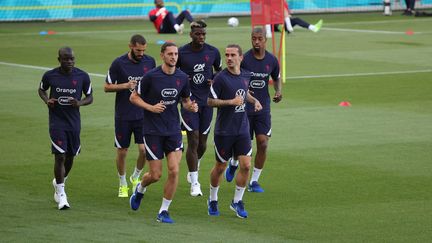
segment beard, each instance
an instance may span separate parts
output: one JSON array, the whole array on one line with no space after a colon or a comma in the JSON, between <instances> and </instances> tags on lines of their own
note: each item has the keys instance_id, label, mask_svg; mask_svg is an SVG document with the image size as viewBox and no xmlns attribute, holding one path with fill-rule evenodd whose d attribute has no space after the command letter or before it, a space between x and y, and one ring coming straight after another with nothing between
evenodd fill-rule
<instances>
[{"instance_id":1,"label":"beard","mask_svg":"<svg viewBox=\"0 0 432 243\"><path fill-rule=\"evenodd\" d=\"M143 56L139 56L135 55L135 54L132 50L131 52L131 56L133 60L137 62L141 61Z\"/></svg>"}]
</instances>

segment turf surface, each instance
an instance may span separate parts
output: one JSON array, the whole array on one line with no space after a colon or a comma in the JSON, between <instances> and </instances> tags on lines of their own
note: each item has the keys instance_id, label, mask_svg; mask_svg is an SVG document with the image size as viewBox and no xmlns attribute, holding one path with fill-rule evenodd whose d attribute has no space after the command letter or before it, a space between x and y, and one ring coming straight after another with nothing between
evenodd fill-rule
<instances>
[{"instance_id":1,"label":"turf surface","mask_svg":"<svg viewBox=\"0 0 432 243\"><path fill-rule=\"evenodd\" d=\"M103 93L104 76L114 58L126 52L129 38L134 33L142 33L149 42L148 51L160 64L158 40L174 40L181 46L189 41L188 35L156 35L149 22L133 20L125 21L2 23L0 30L0 115L1 152L0 167L0 233L2 242L94 241L157 242L172 240L180 242L288 242L293 241L322 242L428 242L432 237L432 151L432 33L430 29L432 19L400 16L384 17L380 13L309 15L299 16L313 23L323 17L325 27L317 34L298 28L287 37L287 79L283 89L284 100L272 107L273 132L269 148L268 161L259 181L266 191L262 194L245 193L244 201L250 216L247 220L238 219L229 208L235 186L223 181L219 192L221 217L207 216L206 200L208 196L209 172L214 162L214 151L210 137L208 150L201 164L200 176L204 197L191 198L185 178L187 167L183 156L179 186L170 210L176 225L164 225L154 222L161 202L163 181L149 187L139 211L129 210L128 199L116 198L118 183L114 160L113 135L114 94ZM72 209L59 212L52 198L53 157L50 153L47 110L36 93L43 70L18 64L49 68L57 66L57 49L64 45L70 45L75 50L77 66L93 74L94 104L82 108L82 150L67 182L67 191ZM239 42L245 51L250 48L249 18L240 18L240 28L228 28L225 18L210 18L207 41L222 51L227 44ZM128 159L128 175L131 171L138 150L132 146ZM338 107L340 101L350 101L352 107ZM38 35L43 30L56 31L54 35Z\"/></svg>"}]
</instances>

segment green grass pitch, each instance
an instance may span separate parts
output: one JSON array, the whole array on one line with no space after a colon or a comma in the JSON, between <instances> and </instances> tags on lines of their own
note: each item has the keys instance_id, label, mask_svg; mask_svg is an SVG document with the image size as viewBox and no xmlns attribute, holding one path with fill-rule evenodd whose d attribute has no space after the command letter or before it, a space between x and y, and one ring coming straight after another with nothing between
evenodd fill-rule
<instances>
[{"instance_id":1,"label":"green grass pitch","mask_svg":"<svg viewBox=\"0 0 432 243\"><path fill-rule=\"evenodd\" d=\"M118 182L114 159L113 134L114 94L103 93L104 76L114 58L128 51L128 42L131 34L142 33L148 40L148 51L160 64L158 40L175 40L180 46L190 41L188 35L157 35L149 22L135 20L121 21L0 23L0 150L0 236L2 242L80 242L85 241L108 242L255 242L426 242L432 239L432 36L432 19L408 17L395 13L389 18L379 13L305 15L299 16L313 23L323 17L324 27L318 34L298 28L286 38L287 79L283 89L283 102L272 105L273 134L270 142L267 162L260 181L266 191L262 194L245 193L244 200L250 215L246 220L238 219L228 207L234 192L234 183L222 182L219 193L221 217L207 216L206 200L208 196L209 172L214 163L212 136L199 171L204 197L190 198L186 178L187 166L183 155L178 189L170 209L175 225L158 224L155 220L161 202L165 173L160 182L149 187L139 211L131 211L127 199L117 199ZM77 158L67 183L67 190L72 209L65 211L58 211L52 197L53 158L50 152L47 109L38 96L37 89L44 70L32 66L50 68L57 66L57 49L65 45L72 46L76 55L76 66L93 74L94 104L81 108L82 122L82 153ZM226 44L239 43L245 51L251 47L249 18L241 17L238 29L226 26L226 18L209 18L207 42L223 51ZM133 145L128 157L128 176L132 170L137 151ZM54 35L39 35L40 31L56 31ZM350 101L351 107L337 106L342 101Z\"/></svg>"}]
</instances>

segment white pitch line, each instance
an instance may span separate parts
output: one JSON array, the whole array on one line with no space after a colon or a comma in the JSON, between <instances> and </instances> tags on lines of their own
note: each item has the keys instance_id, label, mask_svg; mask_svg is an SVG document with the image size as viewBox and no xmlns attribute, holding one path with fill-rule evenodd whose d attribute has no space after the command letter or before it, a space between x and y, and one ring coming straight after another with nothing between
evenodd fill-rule
<instances>
[{"instance_id":1,"label":"white pitch line","mask_svg":"<svg viewBox=\"0 0 432 243\"><path fill-rule=\"evenodd\" d=\"M336 31L345 32L352 32L363 33L367 33L386 34L390 34L405 35L406 33L407 32L399 31L392 31L374 30L368 30L354 29L336 28L331 28L325 27L327 28L321 28L324 30ZM423 34L423 32L415 32L415 34Z\"/></svg>"},{"instance_id":2,"label":"white pitch line","mask_svg":"<svg viewBox=\"0 0 432 243\"><path fill-rule=\"evenodd\" d=\"M318 75L296 76L288 77L285 79L291 79L289 80L296 79L305 79L324 78L343 77L349 77L364 76L383 75L407 74L416 73L423 73L432 72L432 69L426 69L424 70L412 70L404 71L384 72L379 72L361 73L341 74Z\"/></svg>"},{"instance_id":3,"label":"white pitch line","mask_svg":"<svg viewBox=\"0 0 432 243\"><path fill-rule=\"evenodd\" d=\"M285 78L288 80L299 79L311 79L322 78L345 77L353 77L362 76L385 75L405 74L416 73L421 73L432 72L432 69L425 69L423 70L411 70L405 71L383 72L378 72L362 73L340 74L317 75L294 76ZM50 70L53 68L50 68L38 66L19 64L14 63L2 62L0 60L0 65L4 65L8 66L25 68L32 69L43 70L48 71L46 70ZM94 73L90 73L88 74L92 76L105 78L107 76L106 75Z\"/></svg>"},{"instance_id":4,"label":"white pitch line","mask_svg":"<svg viewBox=\"0 0 432 243\"><path fill-rule=\"evenodd\" d=\"M30 69L43 70L47 71L52 69L54 68L52 68L37 66L30 65L20 64L13 63L3 62L0 61L0 65L3 65L15 67L27 68ZM106 75L99 74L93 73L88 73L89 75L97 77L106 77Z\"/></svg>"}]
</instances>

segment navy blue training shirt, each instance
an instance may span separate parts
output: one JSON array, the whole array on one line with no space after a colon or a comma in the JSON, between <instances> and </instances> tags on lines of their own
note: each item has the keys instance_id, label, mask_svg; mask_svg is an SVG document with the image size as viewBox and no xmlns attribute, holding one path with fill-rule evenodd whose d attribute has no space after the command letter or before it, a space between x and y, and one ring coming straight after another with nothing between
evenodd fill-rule
<instances>
[{"instance_id":1,"label":"navy blue training shirt","mask_svg":"<svg viewBox=\"0 0 432 243\"><path fill-rule=\"evenodd\" d=\"M258 114L266 112L270 112L270 97L268 88L270 76L274 80L280 79L280 70L278 61L275 56L270 53L266 51L264 59L256 59L253 54L252 50L250 50L244 54L243 60L241 64L241 67L251 72L251 76L249 84L249 89L253 92L252 96L259 100L263 108L260 112L255 112L253 104L247 103L247 112L250 114Z\"/></svg>"},{"instance_id":2,"label":"navy blue training shirt","mask_svg":"<svg viewBox=\"0 0 432 243\"><path fill-rule=\"evenodd\" d=\"M54 107L49 109L49 128L67 131L80 131L81 125L79 107L74 107L70 104L69 99L71 96L77 100L81 100L82 94L88 95L92 94L91 82L88 74L84 71L74 67L69 75L61 72L59 67L58 67L44 73L40 85L40 89L46 91L50 89L49 99L54 98L58 100L55 102Z\"/></svg>"},{"instance_id":3,"label":"navy blue training shirt","mask_svg":"<svg viewBox=\"0 0 432 243\"><path fill-rule=\"evenodd\" d=\"M154 105L162 101L165 104L166 108L162 113L154 113L144 109L144 134L166 136L181 133L179 113L177 106L181 98L186 98L190 97L190 91L187 74L178 69L177 68L174 74L165 74L160 65L157 68L153 69L146 74L138 85L137 90L138 93L145 102L151 105Z\"/></svg>"},{"instance_id":4,"label":"navy blue training shirt","mask_svg":"<svg viewBox=\"0 0 432 243\"><path fill-rule=\"evenodd\" d=\"M196 101L198 105L207 105L207 100L210 88L210 86L208 83L208 79L213 79L213 70L221 70L222 65L220 53L219 53L218 49L212 46L205 43L204 44L202 49L198 51L193 51L190 43L179 48L179 56L178 60L177 65L182 71L189 75L189 79L191 91L192 94L191 99Z\"/></svg>"},{"instance_id":5,"label":"navy blue training shirt","mask_svg":"<svg viewBox=\"0 0 432 243\"><path fill-rule=\"evenodd\" d=\"M113 84L117 84L126 83L131 80L135 80L139 83L145 74L156 66L155 59L147 55L144 55L140 62L136 63L132 62L128 57L128 54L124 54L113 61L107 75L106 79L106 83ZM115 107L115 119L118 120L129 121L138 120L143 118L143 113L142 109L132 104L129 99L130 95L133 90L122 90L116 92Z\"/></svg>"},{"instance_id":6,"label":"navy blue training shirt","mask_svg":"<svg viewBox=\"0 0 432 243\"><path fill-rule=\"evenodd\" d=\"M246 70L242 69L239 75L232 74L227 69L223 69L214 79L209 96L210 98L223 100L234 99L236 95L242 95L246 103L246 98L250 77L250 72ZM245 104L238 106L224 106L218 107L214 133L215 135L226 136L233 136L243 134L249 134L249 124L247 114L245 110Z\"/></svg>"}]
</instances>

